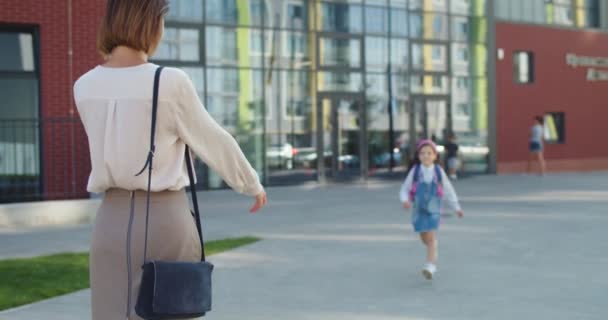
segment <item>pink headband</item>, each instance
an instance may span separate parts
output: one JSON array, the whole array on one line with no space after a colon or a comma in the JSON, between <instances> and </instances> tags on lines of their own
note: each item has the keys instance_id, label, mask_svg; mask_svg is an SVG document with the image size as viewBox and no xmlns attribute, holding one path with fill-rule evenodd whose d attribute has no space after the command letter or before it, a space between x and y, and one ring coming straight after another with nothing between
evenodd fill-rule
<instances>
[{"instance_id":1,"label":"pink headband","mask_svg":"<svg viewBox=\"0 0 608 320\"><path fill-rule=\"evenodd\" d=\"M436 153L437 153L437 147L435 143L432 140L428 139L423 139L419 141L418 142L416 146L416 151L419 152L425 146L431 146Z\"/></svg>"}]
</instances>

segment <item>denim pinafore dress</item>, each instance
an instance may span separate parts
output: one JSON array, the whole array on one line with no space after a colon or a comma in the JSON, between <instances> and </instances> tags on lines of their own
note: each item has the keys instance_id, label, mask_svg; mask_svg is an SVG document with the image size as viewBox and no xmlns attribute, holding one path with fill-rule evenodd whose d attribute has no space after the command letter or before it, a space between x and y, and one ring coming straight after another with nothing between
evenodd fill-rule
<instances>
[{"instance_id":1,"label":"denim pinafore dress","mask_svg":"<svg viewBox=\"0 0 608 320\"><path fill-rule=\"evenodd\" d=\"M441 183L442 176L439 167L435 164L434 176L431 182L427 183L423 181L420 165L415 167L414 176L414 181L410 196L413 201L412 222L415 232L425 232L437 230L440 224L441 210L441 200L443 196L443 189Z\"/></svg>"}]
</instances>

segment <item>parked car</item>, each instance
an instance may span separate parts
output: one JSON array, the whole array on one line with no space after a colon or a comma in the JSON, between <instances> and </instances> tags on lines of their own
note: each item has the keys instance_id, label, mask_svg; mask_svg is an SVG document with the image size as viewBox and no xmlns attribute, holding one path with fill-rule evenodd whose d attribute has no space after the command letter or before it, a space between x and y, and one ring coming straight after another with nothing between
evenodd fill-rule
<instances>
[{"instance_id":1,"label":"parked car","mask_svg":"<svg viewBox=\"0 0 608 320\"><path fill-rule=\"evenodd\" d=\"M292 145L288 143L283 144L273 144L269 146L266 153L267 163L270 168L293 169L294 165L294 155L298 152Z\"/></svg>"}]
</instances>

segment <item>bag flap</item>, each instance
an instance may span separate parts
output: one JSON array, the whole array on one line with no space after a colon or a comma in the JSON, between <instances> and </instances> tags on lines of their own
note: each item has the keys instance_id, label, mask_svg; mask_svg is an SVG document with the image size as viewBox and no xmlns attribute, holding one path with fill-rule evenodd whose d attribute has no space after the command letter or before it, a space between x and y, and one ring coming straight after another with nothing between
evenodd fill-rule
<instances>
[{"instance_id":1,"label":"bag flap","mask_svg":"<svg viewBox=\"0 0 608 320\"><path fill-rule=\"evenodd\" d=\"M180 262L156 261L154 271L154 287L153 308L154 312L164 314L191 314L204 313L211 310L211 276L214 266L208 262L203 261L197 262Z\"/></svg>"}]
</instances>

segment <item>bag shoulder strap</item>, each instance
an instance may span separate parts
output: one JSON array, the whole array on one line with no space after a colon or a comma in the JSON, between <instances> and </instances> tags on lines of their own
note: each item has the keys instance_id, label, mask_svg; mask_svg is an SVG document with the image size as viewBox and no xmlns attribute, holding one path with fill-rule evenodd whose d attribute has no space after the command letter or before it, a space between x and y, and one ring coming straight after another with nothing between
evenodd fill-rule
<instances>
[{"instance_id":1,"label":"bag shoulder strap","mask_svg":"<svg viewBox=\"0 0 608 320\"><path fill-rule=\"evenodd\" d=\"M435 164L435 166L434 166L436 178L439 184L443 183L442 182L442 176L441 169L439 165Z\"/></svg>"},{"instance_id":2,"label":"bag shoulder strap","mask_svg":"<svg viewBox=\"0 0 608 320\"><path fill-rule=\"evenodd\" d=\"M413 181L414 184L418 183L419 179L420 172L420 168L421 164L416 164L414 168L414 172Z\"/></svg>"},{"instance_id":3,"label":"bag shoulder strap","mask_svg":"<svg viewBox=\"0 0 608 320\"><path fill-rule=\"evenodd\" d=\"M137 175L139 175L148 169L148 178L146 210L145 238L144 245L144 263L146 262L147 256L147 247L149 223L150 195L151 191L151 181L153 164L153 160L155 149L155 136L157 117L160 75L163 68L162 66L157 68L154 79L151 124L150 149L147 160L143 168ZM201 245L201 261L205 261L205 254L202 230L200 219L200 213L198 205L193 169L193 164L191 159L189 147L186 145L185 152L185 158L190 182L190 186L194 211L195 221Z\"/></svg>"}]
</instances>

